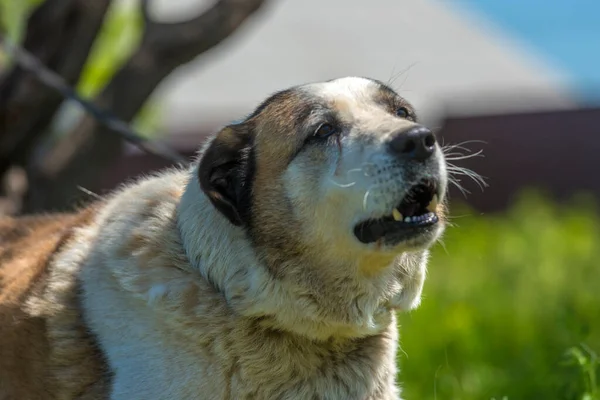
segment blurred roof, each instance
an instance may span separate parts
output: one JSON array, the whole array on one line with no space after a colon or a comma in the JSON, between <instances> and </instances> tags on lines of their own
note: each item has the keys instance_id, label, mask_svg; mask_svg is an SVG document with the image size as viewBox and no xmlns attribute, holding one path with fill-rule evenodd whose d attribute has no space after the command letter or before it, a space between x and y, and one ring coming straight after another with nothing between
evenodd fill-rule
<instances>
[{"instance_id":1,"label":"blurred roof","mask_svg":"<svg viewBox=\"0 0 600 400\"><path fill-rule=\"evenodd\" d=\"M248 112L269 93L296 84L348 75L361 75L392 82L392 86L416 105L427 118L434 119L442 113L471 114L506 112L546 108L569 108L574 106L576 97L568 71L549 62L531 46L526 46L494 23L485 13L464 4L438 0L271 0L271 4L229 40L197 61L181 68L163 83L157 94L165 106L166 128L170 131L187 130L199 124L219 124ZM154 13L161 19L184 19L206 7L207 0L154 0Z\"/></svg>"}]
</instances>

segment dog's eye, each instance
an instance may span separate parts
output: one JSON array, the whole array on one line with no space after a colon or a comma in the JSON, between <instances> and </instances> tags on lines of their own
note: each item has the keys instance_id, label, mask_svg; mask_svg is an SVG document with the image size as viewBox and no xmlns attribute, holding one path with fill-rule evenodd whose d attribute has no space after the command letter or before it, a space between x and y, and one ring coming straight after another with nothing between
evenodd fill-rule
<instances>
[{"instance_id":1,"label":"dog's eye","mask_svg":"<svg viewBox=\"0 0 600 400\"><path fill-rule=\"evenodd\" d=\"M409 117L409 112L407 108L405 107L401 107L396 110L396 115L401 118L403 118L405 119Z\"/></svg>"},{"instance_id":2,"label":"dog's eye","mask_svg":"<svg viewBox=\"0 0 600 400\"><path fill-rule=\"evenodd\" d=\"M334 126L333 125L328 123L324 123L318 127L314 134L315 137L324 138L326 138L338 132L338 129Z\"/></svg>"}]
</instances>

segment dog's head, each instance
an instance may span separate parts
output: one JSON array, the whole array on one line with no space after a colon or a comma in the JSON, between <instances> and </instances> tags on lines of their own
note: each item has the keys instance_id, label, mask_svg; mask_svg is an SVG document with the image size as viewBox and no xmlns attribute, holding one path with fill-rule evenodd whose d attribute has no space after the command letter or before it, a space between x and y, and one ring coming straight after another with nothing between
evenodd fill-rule
<instances>
[{"instance_id":1,"label":"dog's head","mask_svg":"<svg viewBox=\"0 0 600 400\"><path fill-rule=\"evenodd\" d=\"M433 133L426 127L419 124L412 106L390 88L378 81L362 78L349 77L330 81L299 86L274 94L243 121L226 127L219 132L202 154L198 171L201 187L216 208L233 224L246 230L254 246L263 249L273 249L280 261L291 256L310 255L324 259L343 259L366 260L362 268L377 268L403 252L426 249L440 236L444 226L443 208L447 179L444 157Z\"/></svg>"}]
</instances>

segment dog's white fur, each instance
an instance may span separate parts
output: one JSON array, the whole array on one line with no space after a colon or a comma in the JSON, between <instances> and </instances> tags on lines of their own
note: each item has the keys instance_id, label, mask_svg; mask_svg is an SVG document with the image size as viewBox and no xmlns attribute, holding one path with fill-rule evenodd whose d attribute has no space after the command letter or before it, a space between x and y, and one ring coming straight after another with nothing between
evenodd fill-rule
<instances>
[{"instance_id":1,"label":"dog's white fur","mask_svg":"<svg viewBox=\"0 0 600 400\"><path fill-rule=\"evenodd\" d=\"M370 79L346 78L297 88L302 95L321 99L331 106L351 128L337 145L299 152L284 170L272 171L271 157L285 156L290 137L274 137L267 122L256 122L256 192L261 193L253 207L262 229L288 227L301 244L287 257L288 248L281 251L284 262L273 272L242 227L234 226L211 202L198 183L198 163L187 169L171 170L126 186L106 200L90 223L77 228L72 239L51 264L48 294L42 303L31 300L28 308L41 314L46 306L62 307L61 294L73 290L77 280L81 281L83 321L96 338L111 373L110 399L399 399L396 377L397 332L394 310L411 310L419 305L426 270L427 248L442 234L442 221L433 233L391 246L359 243L351 229L361 220L388 215L412 184L404 179L404 167L385 149L390 135L415 123L398 118L372 99L378 88ZM446 187L445 163L438 147L435 156L438 164L416 176L437 178L443 195ZM217 138L213 137L200 152L200 158ZM267 119L279 114L265 110Z\"/></svg>"}]
</instances>

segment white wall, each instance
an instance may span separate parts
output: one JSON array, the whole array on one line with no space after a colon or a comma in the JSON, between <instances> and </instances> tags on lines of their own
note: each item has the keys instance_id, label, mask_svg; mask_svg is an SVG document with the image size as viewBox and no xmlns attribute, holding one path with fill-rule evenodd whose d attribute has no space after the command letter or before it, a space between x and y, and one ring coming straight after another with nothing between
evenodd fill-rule
<instances>
[{"instance_id":1,"label":"white wall","mask_svg":"<svg viewBox=\"0 0 600 400\"><path fill-rule=\"evenodd\" d=\"M206 122L219 123L247 112L269 93L295 84L347 75L369 76L385 81L395 78L392 86L418 106L427 118L434 119L444 110L459 113L499 112L545 107L568 107L573 104L564 75L535 58L528 50L504 37L487 22L476 18L444 0L272 0L268 9L244 27L227 43L199 60L179 70L163 84L157 94L165 104L167 129L176 130ZM155 0L153 11L162 19L186 18L207 5L205 0Z\"/></svg>"}]
</instances>

